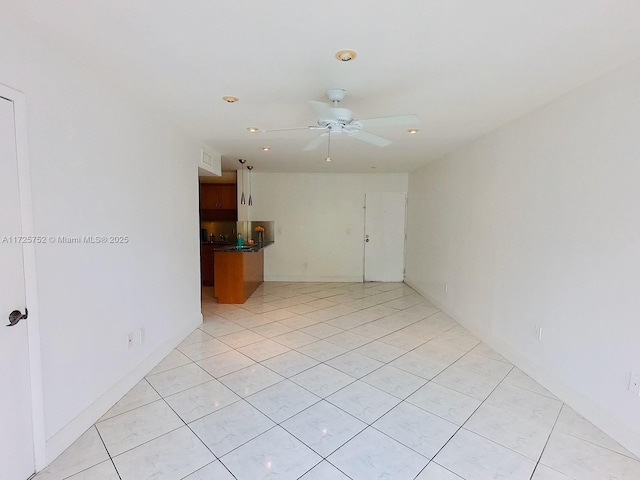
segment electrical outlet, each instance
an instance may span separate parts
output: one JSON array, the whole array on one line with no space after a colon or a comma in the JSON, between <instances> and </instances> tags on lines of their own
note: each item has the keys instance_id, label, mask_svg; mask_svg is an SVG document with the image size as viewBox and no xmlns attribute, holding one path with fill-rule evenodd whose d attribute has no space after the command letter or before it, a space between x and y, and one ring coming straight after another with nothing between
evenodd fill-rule
<instances>
[{"instance_id":1,"label":"electrical outlet","mask_svg":"<svg viewBox=\"0 0 640 480\"><path fill-rule=\"evenodd\" d=\"M637 395L640 395L640 375L636 373L632 372L630 375L629 386L629 391Z\"/></svg>"},{"instance_id":2,"label":"electrical outlet","mask_svg":"<svg viewBox=\"0 0 640 480\"><path fill-rule=\"evenodd\" d=\"M534 335L540 342L542 339L542 326L538 325L534 325Z\"/></svg>"},{"instance_id":3,"label":"electrical outlet","mask_svg":"<svg viewBox=\"0 0 640 480\"><path fill-rule=\"evenodd\" d=\"M130 349L133 347L133 335L132 333L128 333L127 336L127 348Z\"/></svg>"}]
</instances>

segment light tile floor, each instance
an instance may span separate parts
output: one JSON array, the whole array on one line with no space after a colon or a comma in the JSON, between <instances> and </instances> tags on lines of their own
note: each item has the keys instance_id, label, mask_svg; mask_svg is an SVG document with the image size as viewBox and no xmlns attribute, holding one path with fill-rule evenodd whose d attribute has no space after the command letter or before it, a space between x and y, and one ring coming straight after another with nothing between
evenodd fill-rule
<instances>
[{"instance_id":1,"label":"light tile floor","mask_svg":"<svg viewBox=\"0 0 640 480\"><path fill-rule=\"evenodd\" d=\"M569 480L640 479L640 461L566 405L404 284L264 283L245 305L218 305L208 288L203 293L204 322L56 461L37 476L37 480L156 480L290 480L387 479L406 480Z\"/></svg>"}]
</instances>

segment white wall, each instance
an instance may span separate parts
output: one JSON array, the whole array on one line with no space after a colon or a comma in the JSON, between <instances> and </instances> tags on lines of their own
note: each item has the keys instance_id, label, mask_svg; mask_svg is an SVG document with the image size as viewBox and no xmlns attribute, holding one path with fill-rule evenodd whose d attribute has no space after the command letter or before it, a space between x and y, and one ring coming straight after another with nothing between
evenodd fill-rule
<instances>
[{"instance_id":1,"label":"white wall","mask_svg":"<svg viewBox=\"0 0 640 480\"><path fill-rule=\"evenodd\" d=\"M449 311L460 321L630 449L640 455L640 398L627 390L630 372L640 372L640 213L640 65L636 64L565 96L461 150L410 175L408 218L407 281ZM535 324L544 328L541 342L533 334Z\"/></svg>"},{"instance_id":2,"label":"white wall","mask_svg":"<svg viewBox=\"0 0 640 480\"><path fill-rule=\"evenodd\" d=\"M248 208L250 220L274 220L276 225L275 244L265 249L265 280L278 281L323 281L354 282L363 281L364 231L364 209L365 193L385 191L407 192L408 174L311 174L263 173L254 171L252 175L252 193L254 205Z\"/></svg>"},{"instance_id":3,"label":"white wall","mask_svg":"<svg viewBox=\"0 0 640 480\"><path fill-rule=\"evenodd\" d=\"M87 70L54 51L47 42L14 27L9 21L0 18L0 82L26 94L35 235L127 235L130 243L101 245L38 245L36 252L39 305L29 309L38 313L41 336L45 426L49 462L94 421L172 347L201 321L200 309L197 165L201 143L180 131L150 107L103 81L98 73ZM145 332L144 344L127 350L126 334L142 328Z\"/></svg>"}]
</instances>

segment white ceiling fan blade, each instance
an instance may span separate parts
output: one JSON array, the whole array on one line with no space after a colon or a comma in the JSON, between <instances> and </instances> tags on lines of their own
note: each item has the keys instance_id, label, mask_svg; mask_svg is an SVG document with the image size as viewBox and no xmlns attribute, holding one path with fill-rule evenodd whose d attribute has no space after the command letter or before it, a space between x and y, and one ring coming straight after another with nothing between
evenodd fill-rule
<instances>
[{"instance_id":1,"label":"white ceiling fan blade","mask_svg":"<svg viewBox=\"0 0 640 480\"><path fill-rule=\"evenodd\" d=\"M315 126L306 126L304 127L292 127L286 128L268 129L260 130L260 132L266 132L264 133L282 131L299 130L303 130L316 129L319 127Z\"/></svg>"},{"instance_id":2,"label":"white ceiling fan blade","mask_svg":"<svg viewBox=\"0 0 640 480\"><path fill-rule=\"evenodd\" d=\"M321 135L315 138L310 142L303 148L303 151L308 151L313 150L319 147L323 142L326 137L326 133L325 136Z\"/></svg>"},{"instance_id":3,"label":"white ceiling fan blade","mask_svg":"<svg viewBox=\"0 0 640 480\"><path fill-rule=\"evenodd\" d=\"M314 111L316 115L319 119L332 119L335 115L333 107L330 105L322 102L309 100L308 102L311 107Z\"/></svg>"},{"instance_id":4,"label":"white ceiling fan blade","mask_svg":"<svg viewBox=\"0 0 640 480\"><path fill-rule=\"evenodd\" d=\"M392 141L369 133L362 130L359 130L351 136L362 141L375 145L379 147L384 147L392 143Z\"/></svg>"},{"instance_id":5,"label":"white ceiling fan blade","mask_svg":"<svg viewBox=\"0 0 640 480\"><path fill-rule=\"evenodd\" d=\"M408 115L393 116L387 117L382 117L359 120L358 121L362 126L364 128L387 127L394 127L415 125L421 121L418 116L414 114L410 114Z\"/></svg>"}]
</instances>

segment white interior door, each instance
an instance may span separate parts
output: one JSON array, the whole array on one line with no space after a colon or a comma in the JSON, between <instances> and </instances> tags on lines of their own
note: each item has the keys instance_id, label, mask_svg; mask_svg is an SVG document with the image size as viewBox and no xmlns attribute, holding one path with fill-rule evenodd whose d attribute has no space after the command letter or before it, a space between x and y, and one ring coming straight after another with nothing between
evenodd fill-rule
<instances>
[{"instance_id":1,"label":"white interior door","mask_svg":"<svg viewBox=\"0 0 640 480\"><path fill-rule=\"evenodd\" d=\"M0 315L3 320L0 326L0 477L13 480L25 480L34 473L34 451L28 341L26 320L21 320L13 326L7 327L9 314L16 309L25 314L25 289L23 255L21 240L21 220L16 149L16 140L13 103L5 98L0 97L0 268Z\"/></svg>"},{"instance_id":2,"label":"white interior door","mask_svg":"<svg viewBox=\"0 0 640 480\"><path fill-rule=\"evenodd\" d=\"M375 192L366 194L365 205L365 244L364 281L402 282L404 278L405 232L406 198L406 192Z\"/></svg>"}]
</instances>

